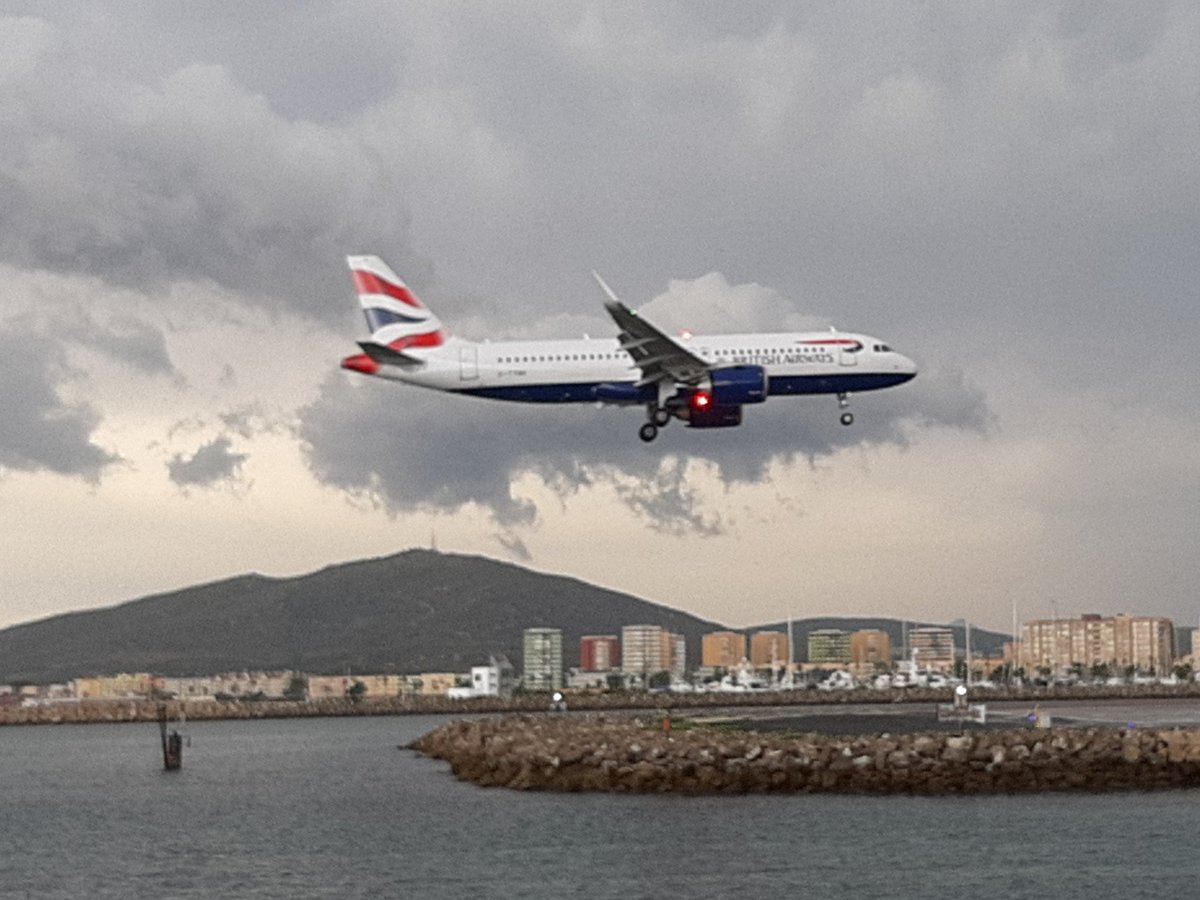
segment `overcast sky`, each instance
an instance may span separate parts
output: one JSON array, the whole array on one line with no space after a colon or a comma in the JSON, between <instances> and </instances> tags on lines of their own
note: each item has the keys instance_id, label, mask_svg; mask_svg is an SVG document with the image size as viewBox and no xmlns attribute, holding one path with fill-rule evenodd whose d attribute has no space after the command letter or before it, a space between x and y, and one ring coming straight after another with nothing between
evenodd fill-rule
<instances>
[{"instance_id":1,"label":"overcast sky","mask_svg":"<svg viewBox=\"0 0 1200 900\"><path fill-rule=\"evenodd\" d=\"M567 574L738 627L813 615L883 615L1009 628L1014 604L1021 619L1094 612L1166 615L1190 626L1200 617L1200 355L1194 350L1200 307L1200 7L1193 3L385 3L5 3L0 39L0 627L252 571L282 576L428 544ZM446 396L344 374L336 365L366 333L343 257L361 252L382 255L456 334L472 339L613 334L589 269L665 328L725 332L835 326L880 336L917 361L922 373L905 387L854 398L855 426L840 427L834 398L775 399L747 410L742 428L709 432L669 426L652 446L637 441L640 410L512 405Z\"/></svg>"}]
</instances>

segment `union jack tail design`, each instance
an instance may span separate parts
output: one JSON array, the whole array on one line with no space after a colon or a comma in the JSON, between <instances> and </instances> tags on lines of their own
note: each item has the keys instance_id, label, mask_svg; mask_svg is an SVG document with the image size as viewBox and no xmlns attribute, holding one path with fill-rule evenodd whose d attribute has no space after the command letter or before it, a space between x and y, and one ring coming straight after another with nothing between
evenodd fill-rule
<instances>
[{"instance_id":1,"label":"union jack tail design","mask_svg":"<svg viewBox=\"0 0 1200 900\"><path fill-rule=\"evenodd\" d=\"M447 336L440 321L380 258L373 256L348 256L347 260L371 333L372 343L384 346L396 351L404 351L414 348L434 348L445 343Z\"/></svg>"}]
</instances>

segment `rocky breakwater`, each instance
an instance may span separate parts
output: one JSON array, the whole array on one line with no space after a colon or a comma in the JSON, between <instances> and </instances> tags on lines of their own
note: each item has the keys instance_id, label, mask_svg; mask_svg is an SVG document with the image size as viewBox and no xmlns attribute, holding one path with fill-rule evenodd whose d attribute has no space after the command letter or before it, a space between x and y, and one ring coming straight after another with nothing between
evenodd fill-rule
<instances>
[{"instance_id":1,"label":"rocky breakwater","mask_svg":"<svg viewBox=\"0 0 1200 900\"><path fill-rule=\"evenodd\" d=\"M1200 786L1200 730L1152 729L1054 728L948 734L887 735L847 738L811 734L791 737L695 727L665 730L660 721L633 718L523 715L445 724L412 743L411 749L448 762L457 778L478 784L526 790L707 793L808 792L946 794L1167 789Z\"/></svg>"}]
</instances>

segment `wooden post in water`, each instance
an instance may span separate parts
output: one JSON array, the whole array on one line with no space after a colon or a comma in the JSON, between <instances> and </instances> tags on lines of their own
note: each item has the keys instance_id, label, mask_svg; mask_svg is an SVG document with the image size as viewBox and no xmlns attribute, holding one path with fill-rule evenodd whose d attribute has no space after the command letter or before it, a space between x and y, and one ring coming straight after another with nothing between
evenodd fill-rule
<instances>
[{"instance_id":1,"label":"wooden post in water","mask_svg":"<svg viewBox=\"0 0 1200 900\"><path fill-rule=\"evenodd\" d=\"M182 764L182 737L178 730L172 729L168 735L167 706L160 703L158 709L161 741L164 769L169 771L181 769Z\"/></svg>"}]
</instances>

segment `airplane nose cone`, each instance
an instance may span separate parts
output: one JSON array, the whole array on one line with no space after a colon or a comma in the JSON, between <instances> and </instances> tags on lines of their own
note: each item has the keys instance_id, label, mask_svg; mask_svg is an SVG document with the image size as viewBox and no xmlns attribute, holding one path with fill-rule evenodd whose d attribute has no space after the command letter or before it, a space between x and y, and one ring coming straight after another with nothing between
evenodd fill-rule
<instances>
[{"instance_id":1,"label":"airplane nose cone","mask_svg":"<svg viewBox=\"0 0 1200 900\"><path fill-rule=\"evenodd\" d=\"M897 364L897 370L906 376L906 380L912 379L917 373L917 367L914 361L901 354Z\"/></svg>"}]
</instances>

